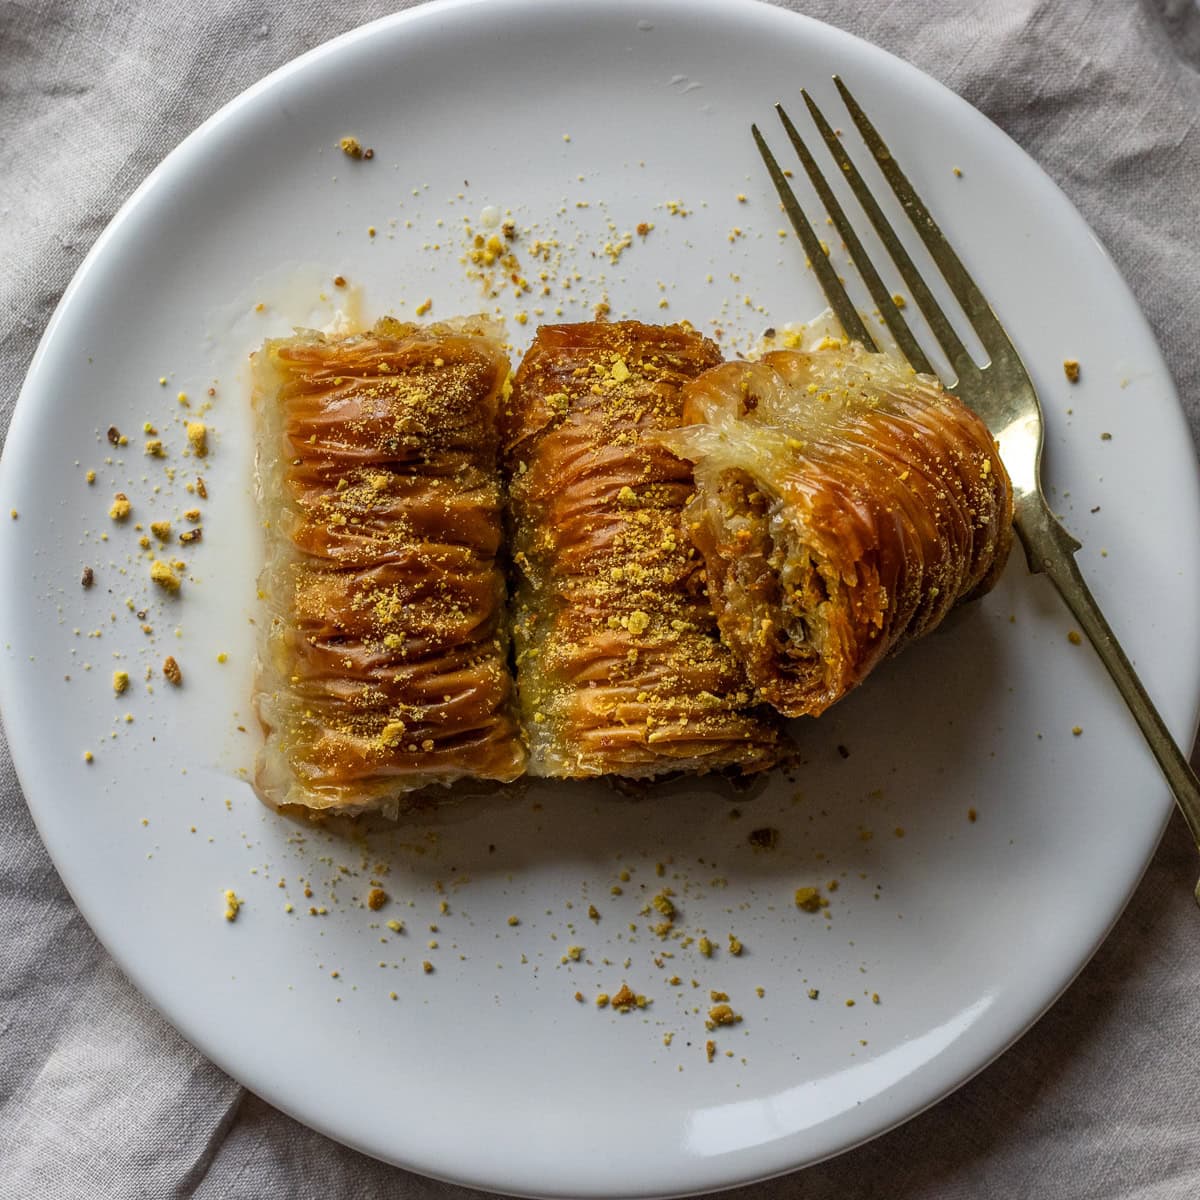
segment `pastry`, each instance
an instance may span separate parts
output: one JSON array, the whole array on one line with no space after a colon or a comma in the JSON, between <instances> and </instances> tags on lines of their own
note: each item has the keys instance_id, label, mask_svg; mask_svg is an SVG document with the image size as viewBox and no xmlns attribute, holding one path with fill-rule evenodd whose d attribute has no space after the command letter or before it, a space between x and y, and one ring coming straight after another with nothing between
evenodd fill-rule
<instances>
[{"instance_id":1,"label":"pastry","mask_svg":"<svg viewBox=\"0 0 1200 1200\"><path fill-rule=\"evenodd\" d=\"M723 635L758 693L787 716L818 715L860 683L883 658L934 629L955 605L989 590L1003 568L1012 540L1012 490L994 441L984 422L930 376L918 375L897 356L866 352L861 346L827 338L815 350L775 351L758 362L733 362L716 367L687 384L683 427L663 440L695 466L696 493L686 512L687 531L707 562L710 594Z\"/></svg>"},{"instance_id":2,"label":"pastry","mask_svg":"<svg viewBox=\"0 0 1200 1200\"><path fill-rule=\"evenodd\" d=\"M683 385L721 361L718 347L687 327L621 322L542 326L515 376L512 394L502 408L502 459L509 485L513 562L517 580L514 631L521 718L530 750L529 773L536 776L649 778L676 771L759 770L777 761L781 748L779 727L767 707L756 703L741 668L720 639L710 600L704 563L683 534L680 515L693 487L691 468L657 441L658 433L679 425Z\"/></svg>"},{"instance_id":3,"label":"pastry","mask_svg":"<svg viewBox=\"0 0 1200 1200\"><path fill-rule=\"evenodd\" d=\"M340 337L309 333L267 342L253 358L259 499L264 521L267 557L259 588L265 607L255 701L266 738L255 772L257 790L270 804L316 810L399 812L406 794L463 778L508 781L523 773L525 755L515 717L505 621L506 584L498 557L502 544L502 495L497 463L496 409L510 369L505 351L484 319L420 327L384 319L368 334Z\"/></svg>"}]
</instances>

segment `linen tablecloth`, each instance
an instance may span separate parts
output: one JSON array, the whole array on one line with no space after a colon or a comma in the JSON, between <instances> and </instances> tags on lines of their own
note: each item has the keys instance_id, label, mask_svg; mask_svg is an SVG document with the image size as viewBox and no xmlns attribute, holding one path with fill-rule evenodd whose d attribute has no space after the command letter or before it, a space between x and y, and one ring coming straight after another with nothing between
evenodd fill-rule
<instances>
[{"instance_id":1,"label":"linen tablecloth","mask_svg":"<svg viewBox=\"0 0 1200 1200\"><path fill-rule=\"evenodd\" d=\"M382 1165L311 1132L240 1088L181 1039L130 986L84 924L49 861L24 804L5 745L0 749L0 1197L446 1197L475 1194ZM1175 817L1135 897L1108 941L1063 998L1023 1040L954 1096L891 1134L802 1174L741 1189L747 1200L886 1196L898 1200L1036 1196L1191 1200L1200 1195L1200 918L1190 897L1199 863L1181 820ZM1155 329L1185 403L1194 442L1200 442L1200 10L1195 0L793 0L792 7L864 36L940 78L1004 128L1057 180L1109 248ZM400 7L372 0L0 0L0 421L5 429L36 342L75 269L119 205L162 157L218 107L270 71L325 39Z\"/></svg>"}]
</instances>

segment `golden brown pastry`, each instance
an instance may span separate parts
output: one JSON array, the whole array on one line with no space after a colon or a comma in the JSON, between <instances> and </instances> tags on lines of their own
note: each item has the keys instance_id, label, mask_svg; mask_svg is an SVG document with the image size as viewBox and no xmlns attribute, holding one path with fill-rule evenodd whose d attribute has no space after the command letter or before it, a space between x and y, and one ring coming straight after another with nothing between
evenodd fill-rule
<instances>
[{"instance_id":1,"label":"golden brown pastry","mask_svg":"<svg viewBox=\"0 0 1200 1200\"><path fill-rule=\"evenodd\" d=\"M521 715L530 749L531 775L577 777L611 774L642 779L678 770L706 771L731 766L750 772L768 766L780 756L779 732L770 709L755 704L739 666L721 642L707 595L703 563L682 534L681 511L692 490L691 469L654 439L680 420L683 384L721 361L717 346L683 326L657 327L627 323L542 326L517 372L511 397L502 410L503 461L509 481L514 560L518 581L514 630Z\"/></svg>"},{"instance_id":2,"label":"golden brown pastry","mask_svg":"<svg viewBox=\"0 0 1200 1200\"><path fill-rule=\"evenodd\" d=\"M716 368L691 383L685 391L684 429L664 439L695 465L696 495L685 514L689 532L708 565L709 588L723 634L760 694L788 716L818 715L856 686L882 658L935 628L955 604L986 592L1000 574L1011 546L1012 496L1007 474L985 423L929 376L919 376L898 357L866 352L860 345L826 339L816 351L775 351L756 363L734 362Z\"/></svg>"},{"instance_id":3,"label":"golden brown pastry","mask_svg":"<svg viewBox=\"0 0 1200 1200\"><path fill-rule=\"evenodd\" d=\"M503 539L495 409L510 369L506 353L483 320L422 328L384 319L367 335L334 338L312 333L267 342L254 360L260 506L266 518L267 559L260 583L268 614L261 635L256 706L267 736L257 764L256 788L271 805L350 812L378 809L395 815L406 792L464 777L506 781L521 775L525 758L514 713L504 620L505 582L496 557Z\"/></svg>"}]
</instances>

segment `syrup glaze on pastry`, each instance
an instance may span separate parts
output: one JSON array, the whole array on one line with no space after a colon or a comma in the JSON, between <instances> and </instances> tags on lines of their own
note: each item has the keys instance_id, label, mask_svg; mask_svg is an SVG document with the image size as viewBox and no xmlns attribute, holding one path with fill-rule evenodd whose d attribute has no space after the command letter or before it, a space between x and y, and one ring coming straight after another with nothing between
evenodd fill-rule
<instances>
[{"instance_id":1,"label":"syrup glaze on pastry","mask_svg":"<svg viewBox=\"0 0 1200 1200\"><path fill-rule=\"evenodd\" d=\"M704 556L720 628L760 695L788 716L818 715L856 686L883 658L934 629L957 603L987 592L1002 570L1011 545L1012 495L994 440L982 420L930 376L920 376L894 355L869 353L860 346L826 338L816 350L772 352L758 362L728 362L697 378L685 388L684 429L663 436L666 443L695 465L696 493L685 514L689 534Z\"/></svg>"},{"instance_id":2,"label":"syrup glaze on pastry","mask_svg":"<svg viewBox=\"0 0 1200 1200\"><path fill-rule=\"evenodd\" d=\"M502 407L502 458L509 482L513 559L518 579L514 628L521 718L530 750L530 774L561 777L616 775L643 779L673 771L758 770L776 762L782 745L773 713L755 702L737 660L721 642L708 595L704 563L682 533L681 512L693 489L691 468L657 442L658 433L679 425L683 385L722 360L716 345L686 327L620 322L541 327L517 372L511 397Z\"/></svg>"},{"instance_id":3,"label":"syrup glaze on pastry","mask_svg":"<svg viewBox=\"0 0 1200 1200\"><path fill-rule=\"evenodd\" d=\"M469 778L508 781L523 773L525 757L515 716L504 617L506 588L497 558L502 542L502 494L497 465L496 409L509 371L508 357L487 322L475 319L424 328L384 319L369 334L341 337L306 334L267 342L255 356L254 402L258 436L258 484L267 542L266 566L259 583L268 613L261 634L256 706L267 737L257 765L256 786L268 803L316 810L398 812L402 796L427 785Z\"/></svg>"}]
</instances>

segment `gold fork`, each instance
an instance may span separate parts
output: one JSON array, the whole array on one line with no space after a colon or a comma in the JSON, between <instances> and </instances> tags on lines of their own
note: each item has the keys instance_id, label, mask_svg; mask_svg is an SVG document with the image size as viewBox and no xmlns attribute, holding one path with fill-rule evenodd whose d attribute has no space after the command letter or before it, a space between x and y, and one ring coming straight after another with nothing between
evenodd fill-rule
<instances>
[{"instance_id":1,"label":"gold fork","mask_svg":"<svg viewBox=\"0 0 1200 1200\"><path fill-rule=\"evenodd\" d=\"M1060 524L1050 510L1039 482L1044 419L1036 390L1009 336L881 137L839 77L833 80L862 138L990 358L982 367L972 358L824 115L807 91L801 92L821 137L908 288L951 365L953 376L944 385L985 420L996 439L1014 488L1015 524L1032 573L1046 573L1091 641L1133 715L1160 766L1200 851L1200 782L1154 706L1085 583L1074 557L1081 544ZM935 372L796 127L780 104L775 107L792 145L899 349L919 373ZM781 167L755 124L751 131L781 200L830 305L848 336L870 350L878 348L804 213ZM1194 896L1200 905L1200 882Z\"/></svg>"}]
</instances>

